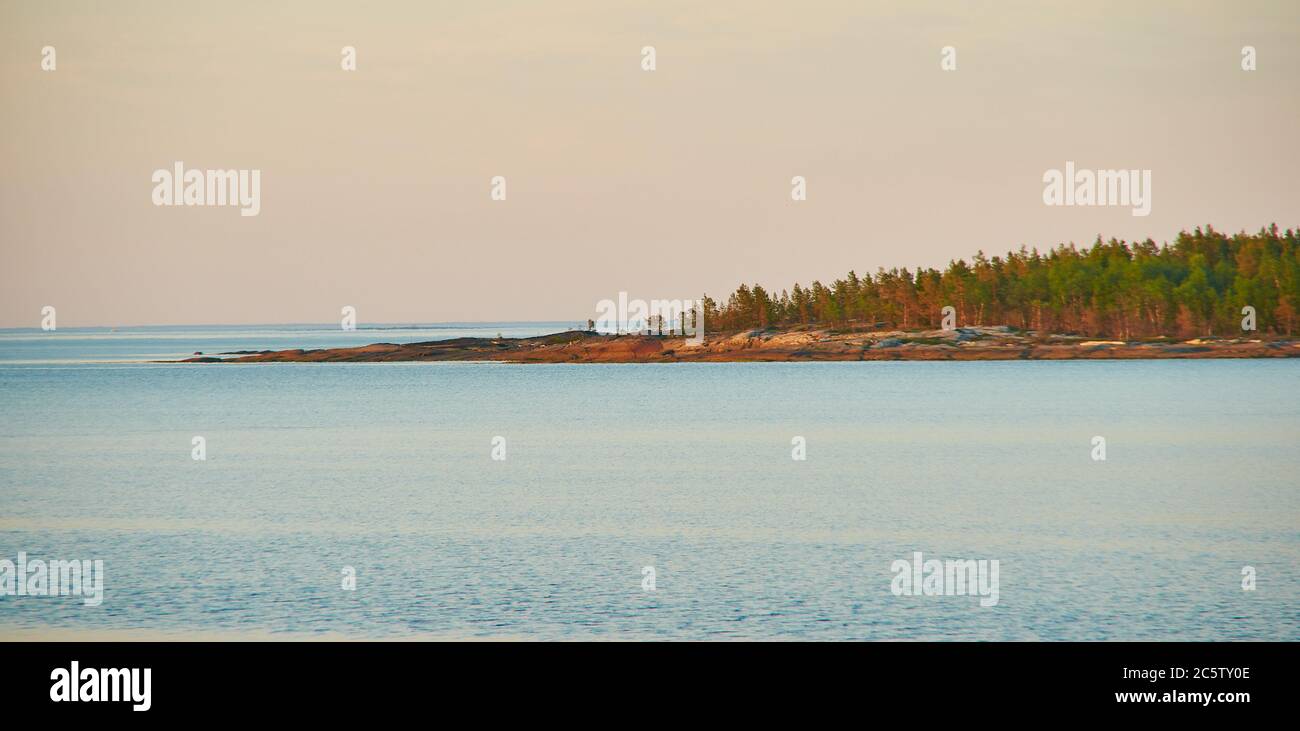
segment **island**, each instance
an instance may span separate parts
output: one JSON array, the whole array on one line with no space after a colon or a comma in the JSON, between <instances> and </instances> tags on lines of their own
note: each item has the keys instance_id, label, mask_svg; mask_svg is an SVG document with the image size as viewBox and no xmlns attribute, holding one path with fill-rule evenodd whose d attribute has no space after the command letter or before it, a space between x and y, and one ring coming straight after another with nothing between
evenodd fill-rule
<instances>
[{"instance_id":1,"label":"island","mask_svg":"<svg viewBox=\"0 0 1300 731\"><path fill-rule=\"evenodd\" d=\"M1002 325L938 330L842 330L806 327L786 329L767 328L706 335L702 345L693 345L681 336L603 334L577 330L526 338L464 338L403 344L379 343L360 347L243 352L188 358L187 363L295 363L478 361L529 363L801 362L810 361L1148 359L1175 358L1277 358L1300 357L1300 340L1281 338L1223 338L1103 340L1067 335L1040 335Z\"/></svg>"},{"instance_id":2,"label":"island","mask_svg":"<svg viewBox=\"0 0 1300 731\"><path fill-rule=\"evenodd\" d=\"M526 338L465 338L413 343L378 343L362 347L229 353L185 359L193 363L457 361L536 363L650 363L764 361L1018 360L1198 358L1283 358L1300 356L1300 229L1281 230L1275 223L1256 232L1227 235L1208 226L1180 232L1173 242L1097 240L1087 249L1064 243L1044 252L1023 247L992 258L979 251L969 260L952 260L946 268L884 269L862 276L853 271L827 285L817 281L776 293L757 284L740 286L723 301L704 296L671 315L605 316L603 324L589 319L585 328ZM613 300L602 300L597 310L612 309ZM629 299L620 291L619 308Z\"/></svg>"}]
</instances>

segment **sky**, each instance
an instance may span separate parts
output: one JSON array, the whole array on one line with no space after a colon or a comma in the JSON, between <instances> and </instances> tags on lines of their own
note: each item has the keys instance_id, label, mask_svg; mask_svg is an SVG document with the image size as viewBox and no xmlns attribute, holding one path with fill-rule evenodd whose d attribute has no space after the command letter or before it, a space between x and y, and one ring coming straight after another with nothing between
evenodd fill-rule
<instances>
[{"instance_id":1,"label":"sky","mask_svg":"<svg viewBox=\"0 0 1300 731\"><path fill-rule=\"evenodd\" d=\"M43 306L56 307L59 327L156 324L327 323L354 306L359 323L588 319L602 299L724 297L743 281L772 290L891 267L943 266L952 259L1103 238L1167 240L1198 225L1229 231L1300 227L1300 4L1293 0L1044 2L1040 0L853 2L679 1L417 2L88 2L4 0L0 13L0 327L40 327ZM1043 174L1069 162L1081 168L1151 170L1151 215L1133 217L1129 207L1045 206ZM260 213L247 217L231 206L155 206L153 174L179 161L187 168L260 170ZM1242 46L1256 48L1256 70L1242 70ZM792 200L792 177L806 179L807 200ZM506 178L506 200L491 199L493 177ZM356 48L356 70L342 69L343 47ZM947 46L955 48L956 70L940 67ZM643 70L644 47L655 50L655 70ZM54 47L55 69L44 70L45 46Z\"/></svg>"}]
</instances>

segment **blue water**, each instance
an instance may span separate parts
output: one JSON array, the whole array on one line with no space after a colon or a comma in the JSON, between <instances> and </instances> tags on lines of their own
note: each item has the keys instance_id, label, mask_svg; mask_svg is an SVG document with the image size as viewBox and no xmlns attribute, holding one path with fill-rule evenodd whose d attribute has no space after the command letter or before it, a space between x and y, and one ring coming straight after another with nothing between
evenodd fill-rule
<instances>
[{"instance_id":1,"label":"blue water","mask_svg":"<svg viewBox=\"0 0 1300 731\"><path fill-rule=\"evenodd\" d=\"M0 337L0 558L103 559L106 573L104 603L89 608L77 597L0 597L0 628L289 633L373 637L1208 640L1300 638L1300 360L592 365L420 364L165 365L128 361L201 351L429 339L477 330L527 335L559 327L517 323L354 334L317 329L167 329L165 336L120 342L106 334ZM999 602L985 609L971 596L894 596L891 564L916 552L939 559L998 559ZM1107 438L1107 460L1091 459L1093 435ZM793 436L807 439L807 461L791 460ZM190 458L195 435L206 438L207 461ZM342 567L356 569L356 591L341 589ZM655 566L656 591L642 590L643 566ZM493 436L506 439L506 460L491 459ZM1256 590L1241 589L1244 566L1256 571Z\"/></svg>"}]
</instances>

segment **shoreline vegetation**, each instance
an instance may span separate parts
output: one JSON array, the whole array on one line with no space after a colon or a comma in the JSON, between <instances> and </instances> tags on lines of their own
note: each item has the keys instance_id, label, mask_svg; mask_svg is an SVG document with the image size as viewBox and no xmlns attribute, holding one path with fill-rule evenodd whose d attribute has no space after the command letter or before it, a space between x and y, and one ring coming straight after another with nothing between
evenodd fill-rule
<instances>
[{"instance_id":1,"label":"shoreline vegetation","mask_svg":"<svg viewBox=\"0 0 1300 731\"><path fill-rule=\"evenodd\" d=\"M679 336L601 334L587 331L571 331L529 338L467 338L406 344L381 343L358 347L224 353L225 357L203 356L184 359L185 363L278 363L487 361L530 363L793 362L815 361L1147 359L1180 358L1271 358L1300 357L1300 340L1281 338L1194 338L1186 341L1164 338L1131 341L1103 340L1071 335L1039 335L1001 325L940 330L905 331L893 330L852 331L802 327L786 330L772 328L728 333L708 333L703 344L695 347Z\"/></svg>"},{"instance_id":2,"label":"shoreline vegetation","mask_svg":"<svg viewBox=\"0 0 1300 731\"><path fill-rule=\"evenodd\" d=\"M404 344L380 343L361 347L226 353L181 361L206 363L295 362L473 361L564 363L628 363L698 361L1005 360L1300 357L1300 229L1281 232L1275 224L1254 234L1225 235L1209 227L1180 232L1172 244L1099 239L1087 249L1062 244L1044 254L1024 247L1005 255L952 261L946 269L881 269L874 275L858 276L854 271L826 286L818 281L773 294L759 285L742 285L722 303L705 296L699 302L706 331L704 343L692 346L684 335L700 313L693 309L674 323L654 315L634 334L599 334L590 320L587 328L531 338L471 338Z\"/></svg>"}]
</instances>

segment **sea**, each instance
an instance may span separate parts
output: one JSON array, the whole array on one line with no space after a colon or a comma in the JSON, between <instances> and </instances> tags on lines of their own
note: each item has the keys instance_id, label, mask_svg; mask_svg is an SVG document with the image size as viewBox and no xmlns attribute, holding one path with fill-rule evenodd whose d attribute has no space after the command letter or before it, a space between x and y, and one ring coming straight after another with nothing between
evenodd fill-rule
<instances>
[{"instance_id":1,"label":"sea","mask_svg":"<svg viewBox=\"0 0 1300 731\"><path fill-rule=\"evenodd\" d=\"M1237 360L596 364L389 363L178 364L161 361L240 350L329 347L475 336L527 336L568 329L575 323L506 322L340 327L324 325L0 329L0 567L14 565L8 592L0 575L0 637L263 637L301 639L747 640L1300 640L1300 360ZM100 602L73 594L16 592L19 556L25 561L102 561ZM986 570L984 583L950 581L931 561L955 578L971 560Z\"/></svg>"}]
</instances>

